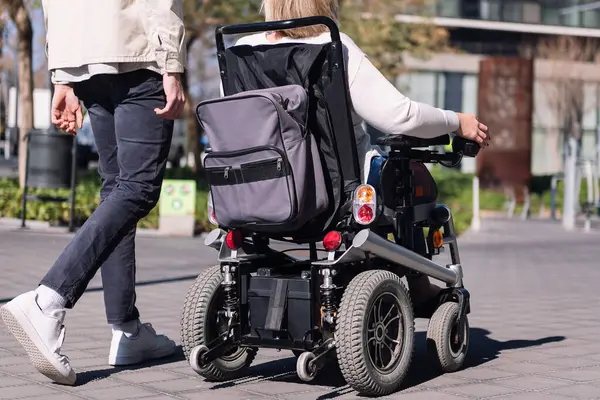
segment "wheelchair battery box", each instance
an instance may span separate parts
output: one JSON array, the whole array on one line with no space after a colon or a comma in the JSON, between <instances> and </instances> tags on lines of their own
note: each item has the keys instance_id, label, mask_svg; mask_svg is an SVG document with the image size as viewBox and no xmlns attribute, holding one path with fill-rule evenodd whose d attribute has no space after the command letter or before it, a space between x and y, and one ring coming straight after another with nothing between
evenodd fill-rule
<instances>
[{"instance_id":1,"label":"wheelchair battery box","mask_svg":"<svg viewBox=\"0 0 600 400\"><path fill-rule=\"evenodd\" d=\"M300 277L280 276L250 276L248 291L249 319L251 330L250 336L268 339L280 339L303 340L306 334L312 327L311 317L313 312L312 307L311 281Z\"/></svg>"}]
</instances>

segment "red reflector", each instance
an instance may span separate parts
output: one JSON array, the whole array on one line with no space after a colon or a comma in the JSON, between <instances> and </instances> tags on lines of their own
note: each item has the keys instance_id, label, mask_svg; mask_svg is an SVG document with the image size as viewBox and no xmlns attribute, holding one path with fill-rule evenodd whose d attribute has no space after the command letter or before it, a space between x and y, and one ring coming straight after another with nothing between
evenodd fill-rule
<instances>
[{"instance_id":1,"label":"red reflector","mask_svg":"<svg viewBox=\"0 0 600 400\"><path fill-rule=\"evenodd\" d=\"M342 236L339 232L335 231L330 231L332 232L327 233L323 240L323 245L326 251L334 251L338 249L341 245L342 241Z\"/></svg>"},{"instance_id":2,"label":"red reflector","mask_svg":"<svg viewBox=\"0 0 600 400\"><path fill-rule=\"evenodd\" d=\"M357 215L359 220L359 222L365 223L369 223L373 220L374 214L373 210L370 206L365 204L361 206L359 210Z\"/></svg>"},{"instance_id":3,"label":"red reflector","mask_svg":"<svg viewBox=\"0 0 600 400\"><path fill-rule=\"evenodd\" d=\"M226 236L226 246L232 250L236 250L240 248L242 246L244 238L242 232L239 230L233 230L229 232L228 232Z\"/></svg>"}]
</instances>

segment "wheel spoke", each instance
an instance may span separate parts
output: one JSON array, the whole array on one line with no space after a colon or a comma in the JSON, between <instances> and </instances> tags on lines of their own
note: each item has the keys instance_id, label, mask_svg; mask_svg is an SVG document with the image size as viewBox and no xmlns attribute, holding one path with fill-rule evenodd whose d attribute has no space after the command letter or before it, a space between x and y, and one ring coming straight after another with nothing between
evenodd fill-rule
<instances>
[{"instance_id":1,"label":"wheel spoke","mask_svg":"<svg viewBox=\"0 0 600 400\"><path fill-rule=\"evenodd\" d=\"M376 351L378 355L379 362L377 365L377 366L382 367L384 367L383 361L383 357L382 350L383 346L380 344L376 346Z\"/></svg>"},{"instance_id":2,"label":"wheel spoke","mask_svg":"<svg viewBox=\"0 0 600 400\"><path fill-rule=\"evenodd\" d=\"M391 337L386 333L385 335L385 339L386 339L391 342L397 345L401 344L400 343L400 340L394 339Z\"/></svg>"},{"instance_id":3,"label":"wheel spoke","mask_svg":"<svg viewBox=\"0 0 600 400\"><path fill-rule=\"evenodd\" d=\"M377 306L376 317L376 322L378 323L382 322L381 314L381 310L383 302L383 299L380 299L378 302Z\"/></svg>"},{"instance_id":4,"label":"wheel spoke","mask_svg":"<svg viewBox=\"0 0 600 400\"><path fill-rule=\"evenodd\" d=\"M386 315L381 321L384 325L386 325L386 321L389 316L394 308L396 307L395 304L392 304Z\"/></svg>"},{"instance_id":5,"label":"wheel spoke","mask_svg":"<svg viewBox=\"0 0 600 400\"><path fill-rule=\"evenodd\" d=\"M388 321L388 323L384 325L385 330L387 331L390 324L396 320L399 320L401 316L397 315L396 316L390 319L390 321Z\"/></svg>"},{"instance_id":6,"label":"wheel spoke","mask_svg":"<svg viewBox=\"0 0 600 400\"><path fill-rule=\"evenodd\" d=\"M395 349L391 348L386 342L382 342L385 347L389 351L390 355L388 363L387 362L386 366L394 362L396 357L395 358L396 353Z\"/></svg>"}]
</instances>

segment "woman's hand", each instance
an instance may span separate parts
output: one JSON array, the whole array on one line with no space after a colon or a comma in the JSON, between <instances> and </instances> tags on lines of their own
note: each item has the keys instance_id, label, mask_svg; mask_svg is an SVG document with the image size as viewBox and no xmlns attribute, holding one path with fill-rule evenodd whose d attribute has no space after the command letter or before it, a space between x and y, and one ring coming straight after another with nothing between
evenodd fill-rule
<instances>
[{"instance_id":1,"label":"woman's hand","mask_svg":"<svg viewBox=\"0 0 600 400\"><path fill-rule=\"evenodd\" d=\"M469 114L457 113L459 120L459 128L456 133L460 136L470 140L476 141L478 143L483 146L489 146L489 140L488 127L482 123L478 121L475 115Z\"/></svg>"}]
</instances>

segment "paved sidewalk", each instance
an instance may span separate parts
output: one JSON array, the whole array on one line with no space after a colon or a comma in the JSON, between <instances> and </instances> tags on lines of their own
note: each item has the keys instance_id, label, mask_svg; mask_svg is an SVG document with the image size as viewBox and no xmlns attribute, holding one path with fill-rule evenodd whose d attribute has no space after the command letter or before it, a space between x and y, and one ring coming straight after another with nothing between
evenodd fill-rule
<instances>
[{"instance_id":1,"label":"paved sidewalk","mask_svg":"<svg viewBox=\"0 0 600 400\"><path fill-rule=\"evenodd\" d=\"M417 321L417 350L404 391L386 398L425 400L493 398L508 399L583 399L600 398L600 323L597 308L600 303L600 294L596 290L600 277L600 234L575 232L567 234L556 224L539 221L503 221L485 220L479 234L467 233L459 244L465 270L465 282L472 294L471 341L468 369L439 377L429 373L424 356L424 339L425 321ZM68 314L65 349L78 373L78 386L71 388L50 383L33 369L16 341L0 326L0 399L31 398L52 399L211 399L350 399L359 398L344 383L323 371L315 383L303 383L295 376L295 359L288 351L260 350L257 360L246 378L227 384L208 383L196 376L183 359L181 352L170 359L132 369L111 368L106 363L111 330L105 323L100 280L96 278L76 308ZM139 265L138 281L143 283L138 290L139 305L144 319L179 342L179 320L184 298L193 276L214 262L216 254L197 239L169 239L141 237L138 243ZM34 286L68 240L68 235L0 230L0 298L9 298Z\"/></svg>"}]
</instances>

